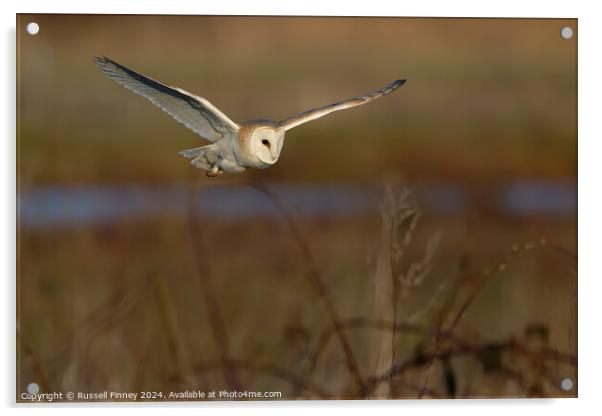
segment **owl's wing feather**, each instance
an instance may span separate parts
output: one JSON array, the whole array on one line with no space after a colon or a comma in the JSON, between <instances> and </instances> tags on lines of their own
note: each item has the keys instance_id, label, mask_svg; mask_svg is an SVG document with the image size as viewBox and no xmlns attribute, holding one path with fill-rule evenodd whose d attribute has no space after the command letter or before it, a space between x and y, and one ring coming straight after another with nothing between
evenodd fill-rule
<instances>
[{"instance_id":1,"label":"owl's wing feather","mask_svg":"<svg viewBox=\"0 0 602 416\"><path fill-rule=\"evenodd\" d=\"M146 98L158 107L169 114L175 119L204 138L213 142L228 134L238 132L239 126L204 98L189 93L179 88L169 86L140 74L106 57L96 57L94 60L98 68L104 72L107 76L128 89Z\"/></svg>"},{"instance_id":2,"label":"owl's wing feather","mask_svg":"<svg viewBox=\"0 0 602 416\"><path fill-rule=\"evenodd\" d=\"M310 110L304 112L286 119L279 123L286 131L302 124L322 117L333 112L359 106L373 101L396 90L407 81L405 80L397 80L379 89L364 95L355 97L345 100Z\"/></svg>"}]
</instances>

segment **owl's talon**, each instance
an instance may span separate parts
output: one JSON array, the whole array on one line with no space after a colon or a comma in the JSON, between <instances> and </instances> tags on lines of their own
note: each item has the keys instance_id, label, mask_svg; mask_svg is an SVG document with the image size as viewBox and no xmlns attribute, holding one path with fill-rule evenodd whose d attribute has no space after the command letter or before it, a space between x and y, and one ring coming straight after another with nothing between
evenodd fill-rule
<instances>
[{"instance_id":1,"label":"owl's talon","mask_svg":"<svg viewBox=\"0 0 602 416\"><path fill-rule=\"evenodd\" d=\"M206 172L207 177L215 177L223 173L219 167L215 165L214 165Z\"/></svg>"}]
</instances>

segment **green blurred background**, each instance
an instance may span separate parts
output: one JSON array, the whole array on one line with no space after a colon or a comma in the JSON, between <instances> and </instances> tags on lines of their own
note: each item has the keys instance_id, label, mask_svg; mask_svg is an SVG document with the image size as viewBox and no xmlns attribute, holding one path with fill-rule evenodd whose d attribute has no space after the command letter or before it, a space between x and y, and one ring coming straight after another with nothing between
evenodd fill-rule
<instances>
[{"instance_id":1,"label":"green blurred background","mask_svg":"<svg viewBox=\"0 0 602 416\"><path fill-rule=\"evenodd\" d=\"M228 385L219 370L195 371L220 354L208 322L183 193L169 209L129 212L131 198L106 198L116 192L134 195L140 189L157 193L148 203L153 205L166 189L225 189L230 195L198 214L210 269L231 355L257 362L276 362L343 395L350 382L339 345L333 341L316 369L306 363L327 323L321 304L305 281L306 264L275 210L270 216L266 197L237 192L250 182L288 191L281 194L309 244L341 317L376 317L377 271L383 250L382 189L410 188L424 212L405 257L420 258L431 235L442 235L429 275L406 295L395 319L415 318L428 326L440 321L447 298L457 308L482 269L496 265L518 244L545 239L547 245L519 256L477 296L457 331L478 342L525 336L524 328L543 328L546 348L576 354L577 21L573 19L478 19L64 15L21 15L17 16L19 230L18 235L18 393L33 379L52 390L223 388ZM279 120L305 110L372 90L402 77L409 81L397 92L367 106L340 112L288 132L279 162L271 168L209 179L176 152L201 145L204 141L155 107L103 76L91 60L103 54L143 74L203 96L237 122L258 118ZM548 368L554 375L545 377L528 365L519 364L530 390L475 360L455 363L460 392L466 396L576 395L556 389L558 379L577 376L574 368ZM363 375L375 374L375 351L380 350L380 332L350 332ZM285 398L316 397L275 377L248 372L239 375L247 389L283 390ZM302 193L336 194L341 188L359 196L362 210L314 210L318 200ZM424 369L378 397L415 397ZM401 338L398 355L411 354L422 340ZM428 382L445 398L445 378L436 374ZM237 214L220 216L220 201L238 206ZM40 24L40 34L31 37L24 30L30 20ZM576 35L568 41L560 36L560 28L569 25ZM362 199L364 189L380 191L377 197ZM125 205L120 211L105 210L116 201ZM194 190L195 199L217 195Z\"/></svg>"}]
</instances>

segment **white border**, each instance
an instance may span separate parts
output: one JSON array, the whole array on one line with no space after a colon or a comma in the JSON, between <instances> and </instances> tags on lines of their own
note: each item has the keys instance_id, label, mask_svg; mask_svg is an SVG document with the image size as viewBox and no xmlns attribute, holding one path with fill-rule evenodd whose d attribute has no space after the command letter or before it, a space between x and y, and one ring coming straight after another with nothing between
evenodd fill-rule
<instances>
[{"instance_id":1,"label":"white border","mask_svg":"<svg viewBox=\"0 0 602 416\"><path fill-rule=\"evenodd\" d=\"M204 412L220 413L235 409L245 409L255 414L280 414L284 411L294 414L332 411L335 406L348 414L364 414L370 410L428 414L463 415L472 414L505 415L511 412L531 411L566 416L568 412L588 413L599 407L598 392L602 376L599 358L602 350L599 319L601 315L602 293L599 254L602 241L601 219L602 207L597 178L602 176L600 146L602 135L599 121L602 71L600 51L602 19L594 1L561 1L527 2L523 0L508 0L495 2L457 0L453 1L420 1L397 3L382 0L354 3L348 1L310 0L287 2L280 0L223 0L214 2L169 0L126 1L122 0L56 1L22 0L17 4L1 2L3 31L1 76L3 96L1 101L0 123L4 132L0 154L2 158L2 189L3 201L0 205L2 238L0 254L4 268L4 341L0 343L3 373L0 379L1 404L14 407L15 381L15 165L15 13L111 13L134 14L243 14L266 15L324 15L480 17L558 17L579 18L579 285L579 399L551 400L491 400L371 402L360 401L343 402L227 403L167 405L125 405L128 409L162 415L169 407L193 413ZM61 413L83 409L65 405L43 406L45 412ZM84 412L104 413L115 405L91 405Z\"/></svg>"}]
</instances>

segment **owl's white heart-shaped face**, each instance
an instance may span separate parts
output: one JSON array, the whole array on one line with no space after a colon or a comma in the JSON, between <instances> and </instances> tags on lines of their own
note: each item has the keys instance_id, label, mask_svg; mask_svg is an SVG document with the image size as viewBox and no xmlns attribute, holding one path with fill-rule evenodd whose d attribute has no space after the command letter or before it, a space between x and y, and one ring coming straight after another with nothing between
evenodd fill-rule
<instances>
[{"instance_id":1,"label":"owl's white heart-shaped face","mask_svg":"<svg viewBox=\"0 0 602 416\"><path fill-rule=\"evenodd\" d=\"M283 145L284 137L284 131L281 129L277 129L270 127L259 127L253 131L250 139L251 151L263 164L272 165L277 162Z\"/></svg>"}]
</instances>

